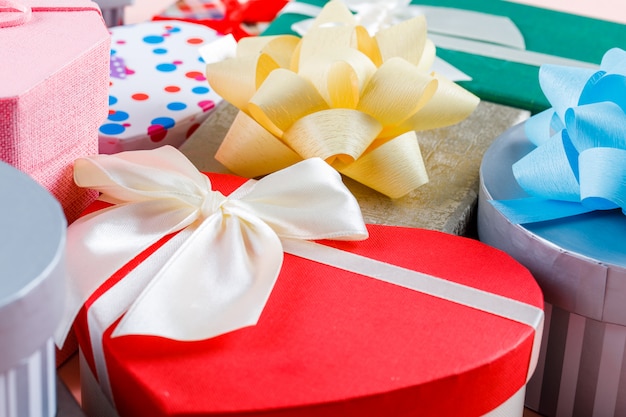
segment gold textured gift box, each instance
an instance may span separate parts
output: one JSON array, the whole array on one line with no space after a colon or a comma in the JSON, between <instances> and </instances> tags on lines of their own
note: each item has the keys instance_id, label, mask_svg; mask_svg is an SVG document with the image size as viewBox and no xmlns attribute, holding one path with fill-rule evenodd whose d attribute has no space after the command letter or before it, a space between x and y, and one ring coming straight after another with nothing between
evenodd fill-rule
<instances>
[{"instance_id":1,"label":"gold textured gift box","mask_svg":"<svg viewBox=\"0 0 626 417\"><path fill-rule=\"evenodd\" d=\"M402 198L392 199L346 177L343 181L358 200L367 223L416 227L436 230L459 235L471 234L477 201L479 180L479 167L484 153L493 140L508 128L530 117L528 111L483 101L468 118L454 126L418 132L418 139L430 181ZM207 172L230 172L216 160L214 156L239 110L226 102L222 102L209 118L202 124L180 149L194 164L199 170Z\"/></svg>"}]
</instances>

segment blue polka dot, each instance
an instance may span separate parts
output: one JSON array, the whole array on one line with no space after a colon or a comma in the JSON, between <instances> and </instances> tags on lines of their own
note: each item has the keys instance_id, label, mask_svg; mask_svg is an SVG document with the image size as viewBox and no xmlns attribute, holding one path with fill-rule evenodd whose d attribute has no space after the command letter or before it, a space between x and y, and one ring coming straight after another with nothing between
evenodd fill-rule
<instances>
[{"instance_id":1,"label":"blue polka dot","mask_svg":"<svg viewBox=\"0 0 626 417\"><path fill-rule=\"evenodd\" d=\"M123 125L115 123L111 123L107 124L103 124L99 129L101 133L108 135L115 135L124 132L125 128Z\"/></svg>"},{"instance_id":2,"label":"blue polka dot","mask_svg":"<svg viewBox=\"0 0 626 417\"><path fill-rule=\"evenodd\" d=\"M194 87L192 90L193 93L198 94L205 94L209 92L209 88L201 86L197 86L199 87Z\"/></svg>"},{"instance_id":3,"label":"blue polka dot","mask_svg":"<svg viewBox=\"0 0 626 417\"><path fill-rule=\"evenodd\" d=\"M167 30L171 33L181 32L180 31L182 30L178 27L173 27Z\"/></svg>"},{"instance_id":4,"label":"blue polka dot","mask_svg":"<svg viewBox=\"0 0 626 417\"><path fill-rule=\"evenodd\" d=\"M198 61L202 63L206 63L205 62L203 58L204 57L199 56L201 57L198 57Z\"/></svg>"},{"instance_id":5,"label":"blue polka dot","mask_svg":"<svg viewBox=\"0 0 626 417\"><path fill-rule=\"evenodd\" d=\"M153 53L158 54L163 54L167 53L167 49L161 48L157 48L153 50Z\"/></svg>"},{"instance_id":6,"label":"blue polka dot","mask_svg":"<svg viewBox=\"0 0 626 417\"><path fill-rule=\"evenodd\" d=\"M167 129L172 128L175 124L175 120L171 118L167 117L160 117L153 119L150 124L156 125L160 125Z\"/></svg>"},{"instance_id":7,"label":"blue polka dot","mask_svg":"<svg viewBox=\"0 0 626 417\"><path fill-rule=\"evenodd\" d=\"M158 71L165 72L170 72L176 70L176 65L168 63L164 63L156 66L156 68Z\"/></svg>"},{"instance_id":8,"label":"blue polka dot","mask_svg":"<svg viewBox=\"0 0 626 417\"><path fill-rule=\"evenodd\" d=\"M118 101L118 99L117 98L113 96L109 96L109 105L113 105L117 103Z\"/></svg>"},{"instance_id":9,"label":"blue polka dot","mask_svg":"<svg viewBox=\"0 0 626 417\"><path fill-rule=\"evenodd\" d=\"M128 119L129 118L129 114L123 111L116 111L108 116L108 119L112 121L123 121Z\"/></svg>"},{"instance_id":10,"label":"blue polka dot","mask_svg":"<svg viewBox=\"0 0 626 417\"><path fill-rule=\"evenodd\" d=\"M183 110L188 106L184 103L180 102L172 102L167 104L167 108L170 110L175 111Z\"/></svg>"},{"instance_id":11,"label":"blue polka dot","mask_svg":"<svg viewBox=\"0 0 626 417\"><path fill-rule=\"evenodd\" d=\"M144 36L143 40L145 43L154 44L162 43L164 40L163 36L154 35L150 35L145 37Z\"/></svg>"},{"instance_id":12,"label":"blue polka dot","mask_svg":"<svg viewBox=\"0 0 626 417\"><path fill-rule=\"evenodd\" d=\"M111 55L113 55L117 53L117 51L113 49L111 49L110 54Z\"/></svg>"}]
</instances>

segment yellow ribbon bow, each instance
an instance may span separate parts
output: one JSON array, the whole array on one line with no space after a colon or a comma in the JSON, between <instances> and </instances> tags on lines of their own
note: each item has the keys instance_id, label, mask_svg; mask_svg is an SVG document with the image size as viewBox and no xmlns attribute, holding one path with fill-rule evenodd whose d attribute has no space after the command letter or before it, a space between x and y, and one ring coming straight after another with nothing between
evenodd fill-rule
<instances>
[{"instance_id":1,"label":"yellow ribbon bow","mask_svg":"<svg viewBox=\"0 0 626 417\"><path fill-rule=\"evenodd\" d=\"M233 172L246 177L258 177L281 169L307 158L320 157L341 173L392 198L401 197L427 182L428 178L415 132L452 125L469 116L478 104L478 98L440 75L428 71L435 57L435 46L426 36L426 22L424 16L418 16L379 31L372 37L363 26L358 25L354 17L341 1L333 0L326 5L309 30L301 39L291 35L245 38L237 44L236 56L207 65L207 80L217 93L240 110L215 157Z\"/></svg>"}]
</instances>

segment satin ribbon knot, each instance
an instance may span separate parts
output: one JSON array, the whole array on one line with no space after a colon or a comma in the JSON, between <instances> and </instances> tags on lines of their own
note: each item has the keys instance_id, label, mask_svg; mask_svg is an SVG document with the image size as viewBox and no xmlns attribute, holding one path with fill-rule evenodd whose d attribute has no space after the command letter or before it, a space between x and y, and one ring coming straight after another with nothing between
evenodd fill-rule
<instances>
[{"instance_id":1,"label":"satin ribbon knot","mask_svg":"<svg viewBox=\"0 0 626 417\"><path fill-rule=\"evenodd\" d=\"M89 310L103 329L123 315L112 335L147 334L179 340L201 340L254 324L259 318L281 269L283 258L282 239L315 239L362 240L368 236L357 201L344 186L338 173L319 158L309 159L259 180L249 180L227 197L212 188L209 178L201 173L175 148L166 146L150 151L135 151L81 158L75 162L75 179L78 185L100 191L102 200L114 205L82 217L68 227L68 254L67 311L56 335L57 343L61 345L79 310L89 297L115 273L166 236L172 236L98 299L99 305Z\"/></svg>"},{"instance_id":2,"label":"satin ribbon knot","mask_svg":"<svg viewBox=\"0 0 626 417\"><path fill-rule=\"evenodd\" d=\"M207 218L220 210L222 206L228 199L221 193L217 191L212 191L207 194L202 203L200 208L200 212L203 218Z\"/></svg>"},{"instance_id":3,"label":"satin ribbon knot","mask_svg":"<svg viewBox=\"0 0 626 417\"><path fill-rule=\"evenodd\" d=\"M530 197L514 200L501 200L491 202L513 223L521 224L562 218L598 210L621 209L626 215L626 102L626 52L615 47L605 53L599 70L551 65L541 66L539 76L540 86L553 107L530 118L525 124L526 136L537 147L512 166L516 181Z\"/></svg>"}]
</instances>

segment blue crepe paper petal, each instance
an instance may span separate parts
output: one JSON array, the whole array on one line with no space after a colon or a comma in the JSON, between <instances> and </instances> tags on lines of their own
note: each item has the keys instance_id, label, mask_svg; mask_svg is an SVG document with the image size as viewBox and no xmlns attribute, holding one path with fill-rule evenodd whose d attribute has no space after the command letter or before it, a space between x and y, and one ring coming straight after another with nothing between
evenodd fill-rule
<instances>
[{"instance_id":1,"label":"blue crepe paper petal","mask_svg":"<svg viewBox=\"0 0 626 417\"><path fill-rule=\"evenodd\" d=\"M590 79L597 71L592 69L570 67L555 65L541 65L539 72L539 82L544 94L552 106L552 108L559 116L563 120L565 112L568 108L578 105L578 101L581 94Z\"/></svg>"},{"instance_id":2,"label":"blue crepe paper petal","mask_svg":"<svg viewBox=\"0 0 626 417\"><path fill-rule=\"evenodd\" d=\"M602 59L601 64L601 68L602 68L609 73L617 74L626 75L626 53L622 49L618 48L612 48L605 53Z\"/></svg>"},{"instance_id":3,"label":"blue crepe paper petal","mask_svg":"<svg viewBox=\"0 0 626 417\"><path fill-rule=\"evenodd\" d=\"M594 210L603 210L612 209L620 207L624 210L626 206L626 150L610 148L591 148L581 153L580 158L581 196L583 205Z\"/></svg>"},{"instance_id":4,"label":"blue crepe paper petal","mask_svg":"<svg viewBox=\"0 0 626 417\"><path fill-rule=\"evenodd\" d=\"M619 74L605 74L605 75L586 86L582 92L579 101L579 105L601 102L606 101L613 102L620 106L623 111L626 111L626 76Z\"/></svg>"},{"instance_id":5,"label":"blue crepe paper petal","mask_svg":"<svg viewBox=\"0 0 626 417\"><path fill-rule=\"evenodd\" d=\"M560 131L565 127L561 122L558 116L552 108L549 108L527 120L524 126L526 135L534 145L539 146L548 141L555 133Z\"/></svg>"},{"instance_id":6,"label":"blue crepe paper petal","mask_svg":"<svg viewBox=\"0 0 626 417\"><path fill-rule=\"evenodd\" d=\"M554 136L541 146L537 148L515 163L512 168L515 177L519 185L531 196L547 199L580 202L578 175L578 153L567 136L564 130Z\"/></svg>"},{"instance_id":7,"label":"blue crepe paper petal","mask_svg":"<svg viewBox=\"0 0 626 417\"><path fill-rule=\"evenodd\" d=\"M626 114L615 103L609 102L601 102L580 106L576 108L568 109L565 116L565 122L567 131L577 151L580 152L593 147L609 147L622 149L626 149Z\"/></svg>"}]
</instances>

